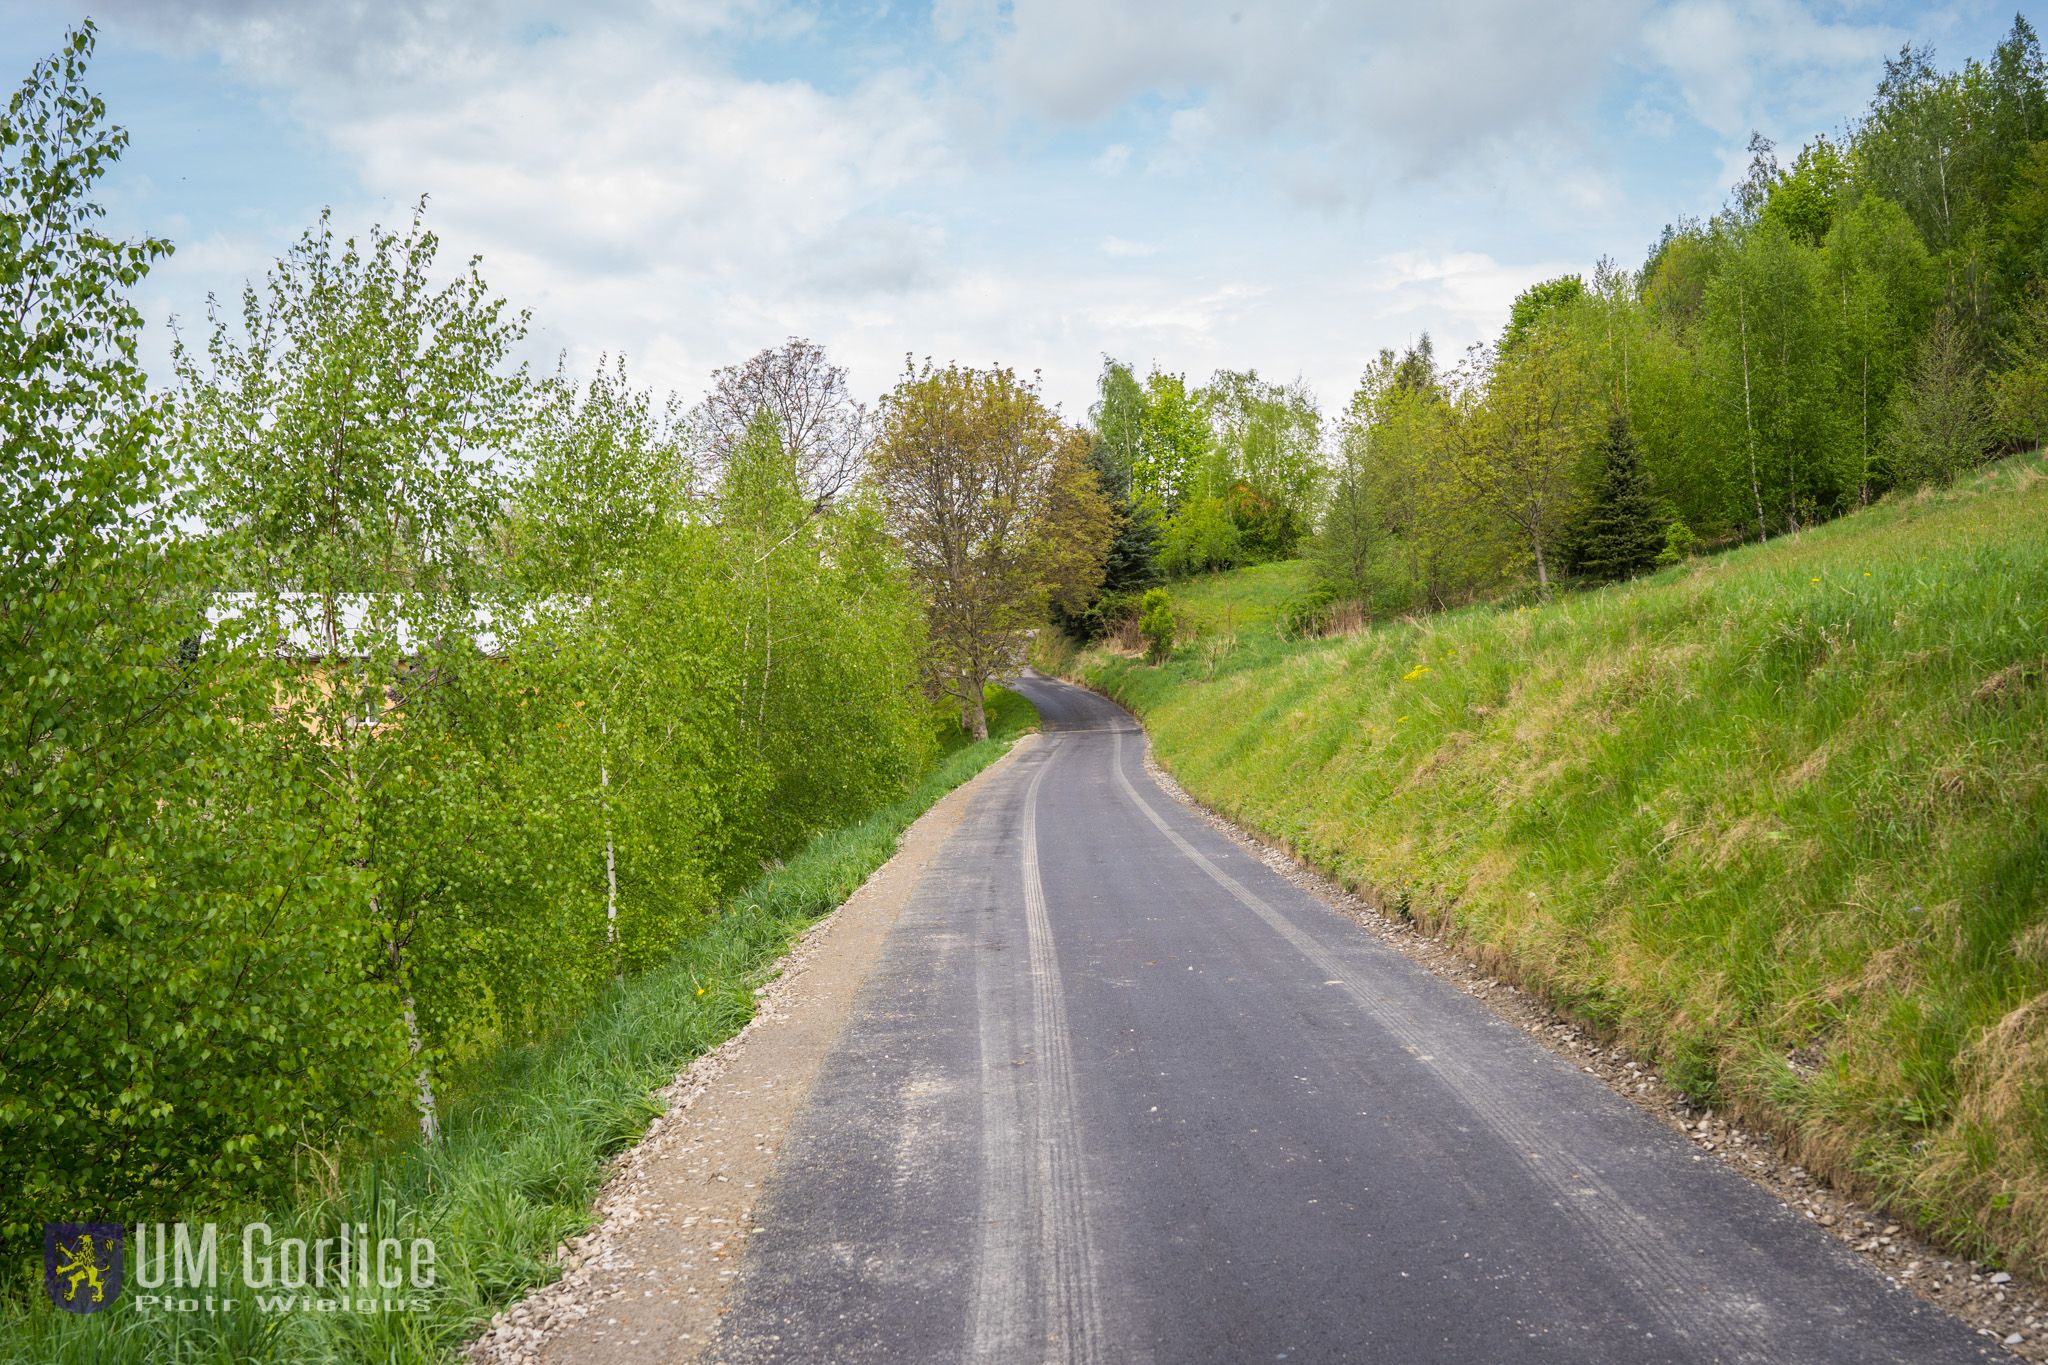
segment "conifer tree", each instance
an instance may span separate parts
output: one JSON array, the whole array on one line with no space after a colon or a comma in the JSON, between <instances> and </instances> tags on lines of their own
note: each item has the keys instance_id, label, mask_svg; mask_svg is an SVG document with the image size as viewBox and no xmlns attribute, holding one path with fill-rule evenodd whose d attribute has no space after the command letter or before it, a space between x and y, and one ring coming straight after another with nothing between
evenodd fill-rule
<instances>
[{"instance_id":1,"label":"conifer tree","mask_svg":"<svg viewBox=\"0 0 2048 1365\"><path fill-rule=\"evenodd\" d=\"M1580 550L1580 567L1592 578L1611 581L1628 578L1653 566L1663 545L1664 536L1641 456L1626 418L1613 416L1601 452L1601 463L1585 525Z\"/></svg>"}]
</instances>

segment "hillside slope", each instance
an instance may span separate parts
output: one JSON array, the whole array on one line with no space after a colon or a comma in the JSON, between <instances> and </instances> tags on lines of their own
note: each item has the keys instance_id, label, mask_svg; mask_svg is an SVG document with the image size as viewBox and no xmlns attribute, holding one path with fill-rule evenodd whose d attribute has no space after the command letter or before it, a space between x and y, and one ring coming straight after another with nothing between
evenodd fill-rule
<instances>
[{"instance_id":1,"label":"hillside slope","mask_svg":"<svg viewBox=\"0 0 2048 1365\"><path fill-rule=\"evenodd\" d=\"M1436 931L1660 1063L1674 1083L1776 1129L1810 1166L1876 1195L1962 1248L2048 1269L2048 466L2039 455L2006 462L1956 490L1887 503L1820 529L1539 607L1478 608L1309 644L1279 641L1271 621L1299 567L1270 566L1176 591L1202 632L1160 668L1098 649L1075 669L1143 714L1161 759L1195 795Z\"/></svg>"}]
</instances>

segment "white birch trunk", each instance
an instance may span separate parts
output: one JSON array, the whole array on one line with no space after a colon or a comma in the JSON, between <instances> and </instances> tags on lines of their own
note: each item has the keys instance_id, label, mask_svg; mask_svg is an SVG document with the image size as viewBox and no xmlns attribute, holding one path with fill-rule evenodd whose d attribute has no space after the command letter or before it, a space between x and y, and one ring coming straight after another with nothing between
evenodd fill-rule
<instances>
[{"instance_id":1,"label":"white birch trunk","mask_svg":"<svg viewBox=\"0 0 2048 1365\"><path fill-rule=\"evenodd\" d=\"M606 938L608 951L612 959L614 975L621 975L617 926L617 886L615 848L609 803L608 742L601 746L600 771L600 783L604 793L602 797L605 841L605 858L607 885L606 918ZM606 720L600 717L600 735L608 736Z\"/></svg>"}]
</instances>

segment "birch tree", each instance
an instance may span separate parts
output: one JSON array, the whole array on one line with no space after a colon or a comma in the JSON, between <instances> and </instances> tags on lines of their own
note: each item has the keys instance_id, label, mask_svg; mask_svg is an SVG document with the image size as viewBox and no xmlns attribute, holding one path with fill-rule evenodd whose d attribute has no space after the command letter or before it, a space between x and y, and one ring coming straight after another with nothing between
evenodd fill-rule
<instances>
[{"instance_id":1,"label":"birch tree","mask_svg":"<svg viewBox=\"0 0 2048 1365\"><path fill-rule=\"evenodd\" d=\"M1512 358L1500 360L1481 350L1466 375L1455 432L1457 475L1484 509L1515 532L1528 551L1541 594L1548 595L1557 547L1583 495L1579 477L1592 413L1583 378L1557 329L1539 326L1524 336Z\"/></svg>"},{"instance_id":2,"label":"birch tree","mask_svg":"<svg viewBox=\"0 0 2048 1365\"><path fill-rule=\"evenodd\" d=\"M439 1136L434 1059L448 1035L479 1020L473 991L428 988L425 975L475 976L479 969L465 934L477 908L465 895L490 882L457 875L464 865L497 863L522 845L517 833L489 819L489 755L471 741L487 729L462 723L463 709L494 704L476 645L481 587L511 464L531 420L535 389L512 355L527 321L488 289L475 258L446 282L437 279L438 239L425 226L423 201L402 233L374 227L361 239L337 237L328 214L273 266L262 288L245 287L236 328L214 307L204 349L176 344L178 452L198 481L197 508L230 553L241 586L262 592L288 635L313 645L316 656L288 686L290 707L304 717L294 755L338 815L369 887L370 913L382 943L375 968L391 990L416 1066L415 1084L423 1136Z\"/></svg>"},{"instance_id":3,"label":"birch tree","mask_svg":"<svg viewBox=\"0 0 2048 1365\"><path fill-rule=\"evenodd\" d=\"M96 37L87 23L31 71L0 107L0 530L0 959L0 1249L28 1258L52 1210L111 1217L163 1216L165 1206L275 1189L306 1126L335 1133L358 1118L359 1096L394 1060L364 979L360 887L332 871L333 829L308 810L305 790L274 759L262 661L226 628L205 628L211 552L180 524L181 486L161 444L164 416L135 358L142 321L129 293L170 249L162 239L107 236L97 188L128 142L86 80Z\"/></svg>"}]
</instances>

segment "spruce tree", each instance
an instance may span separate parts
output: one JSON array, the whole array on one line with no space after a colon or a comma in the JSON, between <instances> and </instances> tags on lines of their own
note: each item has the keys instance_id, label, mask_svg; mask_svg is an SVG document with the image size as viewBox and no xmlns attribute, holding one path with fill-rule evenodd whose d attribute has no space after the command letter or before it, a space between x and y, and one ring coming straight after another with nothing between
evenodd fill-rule
<instances>
[{"instance_id":1,"label":"spruce tree","mask_svg":"<svg viewBox=\"0 0 2048 1365\"><path fill-rule=\"evenodd\" d=\"M1639 450L1625 417L1613 417L1601 453L1601 465L1580 546L1580 567L1590 577L1608 582L1627 578L1653 567L1664 542L1657 505L1652 495Z\"/></svg>"}]
</instances>

